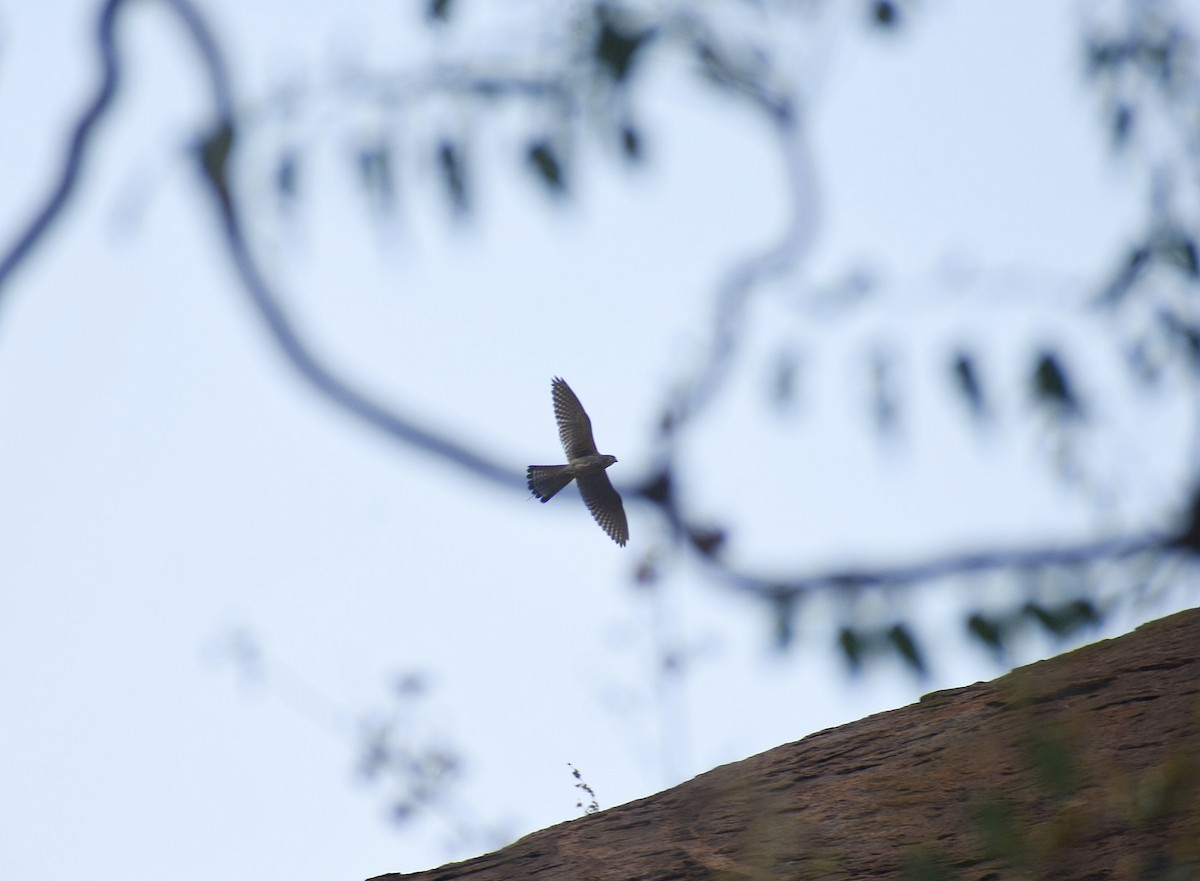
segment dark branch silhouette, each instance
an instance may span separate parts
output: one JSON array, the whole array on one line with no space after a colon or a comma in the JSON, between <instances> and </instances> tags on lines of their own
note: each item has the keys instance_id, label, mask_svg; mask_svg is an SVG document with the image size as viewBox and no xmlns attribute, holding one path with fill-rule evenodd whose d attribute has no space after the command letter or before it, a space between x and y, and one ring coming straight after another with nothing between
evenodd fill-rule
<instances>
[{"instance_id":1,"label":"dark branch silhouette","mask_svg":"<svg viewBox=\"0 0 1200 881\"><path fill-rule=\"evenodd\" d=\"M53 223L66 207L77 186L86 155L96 134L97 126L109 109L116 94L119 83L119 70L114 43L114 24L117 12L124 0L108 0L103 7L97 24L96 39L103 66L98 91L81 113L69 139L63 167L59 177L47 199L6 254L0 260L0 297L4 294L6 287L21 263L25 261L48 232Z\"/></svg>"},{"instance_id":2,"label":"dark branch silhouette","mask_svg":"<svg viewBox=\"0 0 1200 881\"><path fill-rule=\"evenodd\" d=\"M234 135L234 100L228 72L216 42L201 13L187 0L162 0L178 16L199 55L209 82L209 95L214 105L215 120L210 135L197 149L210 190L216 201L220 224L231 257L245 289L276 343L301 376L332 402L394 438L457 465L489 481L513 488L525 488L521 471L501 465L400 415L353 388L317 359L299 335L260 271L242 232L235 196L228 185L226 166ZM125 0L109 0L102 9L97 28L97 43L103 66L102 86L83 112L71 138L61 175L41 209L0 263L0 294L4 291L14 272L31 254L64 209L78 186L80 172L96 136L98 125L112 105L120 82L120 63L114 40L114 28Z\"/></svg>"}]
</instances>

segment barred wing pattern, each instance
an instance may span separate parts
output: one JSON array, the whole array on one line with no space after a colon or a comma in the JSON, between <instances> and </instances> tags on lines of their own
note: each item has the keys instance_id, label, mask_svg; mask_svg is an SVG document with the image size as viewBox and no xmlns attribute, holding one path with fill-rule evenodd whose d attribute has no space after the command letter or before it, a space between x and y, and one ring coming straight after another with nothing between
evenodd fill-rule
<instances>
[{"instance_id":1,"label":"barred wing pattern","mask_svg":"<svg viewBox=\"0 0 1200 881\"><path fill-rule=\"evenodd\" d=\"M620 546L625 546L628 539L628 525L621 498L603 470L595 473L580 475L576 481L583 499L593 517L605 532Z\"/></svg>"},{"instance_id":2,"label":"barred wing pattern","mask_svg":"<svg viewBox=\"0 0 1200 881\"><path fill-rule=\"evenodd\" d=\"M555 416L559 431L560 440L569 461L589 455L599 455L593 436L590 419L578 398L563 378L555 377L552 382L552 393Z\"/></svg>"},{"instance_id":3,"label":"barred wing pattern","mask_svg":"<svg viewBox=\"0 0 1200 881\"><path fill-rule=\"evenodd\" d=\"M620 546L625 546L628 540L628 524L620 496L608 478L605 469L616 461L615 456L599 454L593 437L590 419L576 395L562 377L553 377L552 396L560 440L569 462L560 466L529 466L527 470L527 484L533 495L545 503L574 479L587 508L601 528Z\"/></svg>"}]
</instances>

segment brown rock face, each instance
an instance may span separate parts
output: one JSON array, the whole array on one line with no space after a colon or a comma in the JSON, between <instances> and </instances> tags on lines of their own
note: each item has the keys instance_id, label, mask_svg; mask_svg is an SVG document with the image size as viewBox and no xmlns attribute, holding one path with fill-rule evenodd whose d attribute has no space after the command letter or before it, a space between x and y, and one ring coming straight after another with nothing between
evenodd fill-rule
<instances>
[{"instance_id":1,"label":"brown rock face","mask_svg":"<svg viewBox=\"0 0 1200 881\"><path fill-rule=\"evenodd\" d=\"M1135 632L1013 671L992 682L927 695L918 703L841 726L717 769L657 795L531 834L501 851L426 872L380 876L372 881L500 881L633 881L908 878L913 879L1200 879L1200 610L1191 610L1141 627Z\"/></svg>"}]
</instances>

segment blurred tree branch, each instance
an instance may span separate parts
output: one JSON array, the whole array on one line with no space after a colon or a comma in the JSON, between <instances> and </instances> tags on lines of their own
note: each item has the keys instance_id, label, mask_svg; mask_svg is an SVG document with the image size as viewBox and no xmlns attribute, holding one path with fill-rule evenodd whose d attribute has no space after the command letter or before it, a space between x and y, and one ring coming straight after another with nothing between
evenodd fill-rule
<instances>
[{"instance_id":1,"label":"blurred tree branch","mask_svg":"<svg viewBox=\"0 0 1200 881\"><path fill-rule=\"evenodd\" d=\"M805 200L813 190L801 99L760 47L736 47L693 8L681 3L655 18L601 1L591 5L581 53L567 54L580 68L515 74L450 66L435 67L414 78L356 82L352 85L382 105L421 100L431 94L454 94L485 102L507 99L543 102L557 109L565 127L587 114L610 121L628 157L636 158L639 140L626 106L634 69L650 46L671 42L692 55L702 76L759 110L770 126L782 157L792 215L776 242L736 264L717 287L709 344L696 369L665 396L655 474L625 492L660 511L676 542L718 583L770 602L777 612L779 642L790 639L792 618L800 604L818 594L854 594L868 588L891 588L986 572L1085 571L1096 564L1200 552L1200 493L1174 529L1113 537L1066 546L1040 546L938 556L914 565L765 576L731 562L724 554L726 535L721 528L696 521L678 498L677 440L720 388L742 337L746 303L765 281L792 268L808 248L813 220ZM395 439L488 482L523 492L522 471L490 458L370 397L317 356L295 325L247 241L239 195L229 173L247 119L240 117L227 65L202 13L187 0L160 0L182 26L206 75L213 117L194 149L226 248L244 290L286 360L308 384L339 409ZM1114 81L1114 137L1125 147L1136 142L1137 98L1126 93L1130 65L1144 82L1159 83L1164 112L1173 117L1170 100L1200 103L1190 38L1179 24L1132 18L1130 34L1090 38L1092 75ZM122 71L113 33L127 0L106 0L97 21L96 44L103 68L99 88L77 118L58 179L43 204L0 261L0 294L6 293L20 265L28 260L69 205L104 116L111 110ZM1134 249L1098 302L1106 308L1130 308L1132 294L1156 262L1185 277L1187 295L1194 297L1198 274L1194 237L1164 184L1156 192L1160 211L1145 244ZM1187 308L1175 301L1159 307L1159 328L1192 363L1193 392L1200 330ZM564 191L570 159L554 137L531 140L526 157L550 190ZM1064 419L1075 403L1061 363L1043 353L1034 378L1041 398L1057 401ZM445 141L436 154L454 203L468 205L463 154L453 142ZM1103 604L1089 603L1077 616L1057 615L1036 603L1029 617L1052 632L1090 624L1104 615ZM916 669L922 668L920 648L901 622L886 630L884 641ZM980 387L970 358L960 355L953 365L960 389L980 412ZM840 641L852 663L865 645L862 633L847 624ZM976 615L967 626L986 645L1001 631ZM892 27L897 6L875 3L875 24ZM451 6L444 3L431 7L430 18L444 22ZM649 563L641 570L644 580L653 581L658 571ZM1157 169L1158 180L1172 179L1166 166Z\"/></svg>"}]
</instances>

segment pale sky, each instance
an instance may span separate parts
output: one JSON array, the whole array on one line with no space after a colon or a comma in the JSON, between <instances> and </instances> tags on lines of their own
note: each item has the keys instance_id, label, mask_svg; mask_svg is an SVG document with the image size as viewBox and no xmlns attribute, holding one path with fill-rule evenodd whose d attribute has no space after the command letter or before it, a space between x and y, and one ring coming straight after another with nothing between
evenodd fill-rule
<instances>
[{"instance_id":1,"label":"pale sky","mask_svg":"<svg viewBox=\"0 0 1200 881\"><path fill-rule=\"evenodd\" d=\"M580 814L568 762L579 768L605 808L652 793L711 768L920 696L1005 672L962 635L961 609L1009 600L1002 583L940 584L906 598L935 650L928 680L889 665L853 680L833 651L828 605L806 608L790 652L772 651L770 615L680 563L652 597L631 576L664 535L652 510L629 504L631 544L617 549L568 493L544 506L461 473L353 422L305 387L277 353L235 279L185 150L208 113L190 48L161 9L135 4L120 34L128 75L69 213L0 299L0 691L6 706L0 766L0 878L350 879L440 865ZM805 89L808 241L798 266L755 299L729 389L683 444L688 505L731 529L731 558L772 572L908 562L958 548L1072 539L1164 524L1163 499L1181 501L1195 409L1176 387L1148 400L1118 366L1104 315L1077 310L1141 227L1145 208L1140 174L1113 161L1082 78L1075 5L1011 1L924 5L899 38L883 38L835 15L775 34ZM778 151L757 117L696 81L677 56L653 63L639 101L649 159L635 170L587 146L574 199L555 205L512 158L537 118L509 111L493 123L451 106L426 106L400 120L322 108L294 121L305 156L299 201L289 218L276 213L265 177L280 128L248 133L238 169L258 255L321 355L378 396L516 469L560 458L549 393L551 376L565 376L590 412L600 449L619 456L612 478L628 484L649 473L655 409L707 339L715 286L733 262L773 241L787 217ZM518 4L436 40L401 3L213 2L201 4L227 47L240 97L253 108L285 83L328 84L356 64L379 68L538 45L555 4ZM93 2L0 3L0 247L6 248L55 173L68 125L91 87ZM399 826L387 821L388 790L355 776L359 724L394 708L393 681L407 672L428 684L408 720L415 742L448 745L466 762L447 811ZM405 153L396 215L375 217L352 176L353 135L390 126L400 136L458 126L479 139L476 213L456 226L426 166ZM1074 450L1086 479L1069 488L1056 478L1054 433L1030 414L1023 371L1043 344L1077 358L1083 394L1096 393L1095 435ZM948 389L946 363L955 346L972 345L993 370L997 426L978 432ZM895 443L881 443L869 425L867 352L883 347L901 375L902 425ZM804 352L803 392L792 412L776 413L762 390L780 351ZM875 280L875 300L836 319L811 305L819 291L857 273ZM225 657L235 632L249 633L265 653L265 684L245 680ZM1105 635L1196 601L1182 591L1112 618ZM686 674L663 681L657 672L663 650L683 652ZM1013 655L1022 664L1060 649L1030 638ZM496 838L457 838L446 818Z\"/></svg>"}]
</instances>

